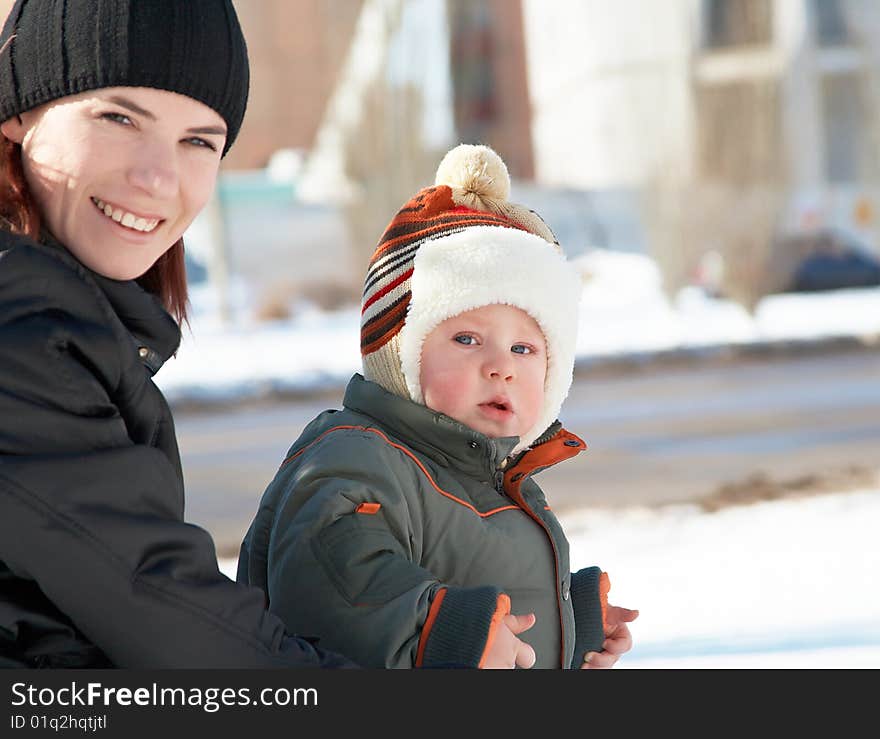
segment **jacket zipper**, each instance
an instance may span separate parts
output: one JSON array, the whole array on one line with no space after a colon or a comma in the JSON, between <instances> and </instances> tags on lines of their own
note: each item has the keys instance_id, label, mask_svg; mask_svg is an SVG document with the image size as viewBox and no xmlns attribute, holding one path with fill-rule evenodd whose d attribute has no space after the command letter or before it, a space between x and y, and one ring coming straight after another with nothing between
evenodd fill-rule
<instances>
[{"instance_id":1,"label":"jacket zipper","mask_svg":"<svg viewBox=\"0 0 880 739\"><path fill-rule=\"evenodd\" d=\"M566 636L564 622L562 615L562 603L559 579L560 574L559 567L559 555L556 543L549 529L542 519L529 508L523 508L524 512L538 524L548 538L554 556L555 589L557 597L557 610L559 618L560 634L560 662L562 669L567 668L564 661ZM496 469L494 477L495 486L498 492L509 498L503 487L504 471ZM533 474L548 467L544 466L536 469L526 475L520 484ZM524 504L526 499L522 498Z\"/></svg>"}]
</instances>

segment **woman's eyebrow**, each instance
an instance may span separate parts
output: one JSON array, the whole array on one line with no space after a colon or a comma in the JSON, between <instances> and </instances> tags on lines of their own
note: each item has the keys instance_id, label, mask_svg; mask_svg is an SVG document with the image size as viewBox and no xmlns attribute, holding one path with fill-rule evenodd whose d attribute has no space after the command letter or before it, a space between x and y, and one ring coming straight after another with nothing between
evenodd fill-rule
<instances>
[{"instance_id":1,"label":"woman's eyebrow","mask_svg":"<svg viewBox=\"0 0 880 739\"><path fill-rule=\"evenodd\" d=\"M109 98L110 101L123 107L138 115L142 116L152 121L157 120L155 115L124 96L114 95ZM225 136L227 132L226 128L222 126L202 126L188 128L187 133Z\"/></svg>"},{"instance_id":2,"label":"woman's eyebrow","mask_svg":"<svg viewBox=\"0 0 880 739\"><path fill-rule=\"evenodd\" d=\"M187 132L195 134L221 135L225 136L227 133L226 127L216 126L208 126L204 127L196 127L187 129Z\"/></svg>"},{"instance_id":3,"label":"woman's eyebrow","mask_svg":"<svg viewBox=\"0 0 880 739\"><path fill-rule=\"evenodd\" d=\"M108 98L112 102L126 108L132 112L145 117L152 121L156 121L156 116L149 111L141 107L126 97L115 95Z\"/></svg>"}]
</instances>

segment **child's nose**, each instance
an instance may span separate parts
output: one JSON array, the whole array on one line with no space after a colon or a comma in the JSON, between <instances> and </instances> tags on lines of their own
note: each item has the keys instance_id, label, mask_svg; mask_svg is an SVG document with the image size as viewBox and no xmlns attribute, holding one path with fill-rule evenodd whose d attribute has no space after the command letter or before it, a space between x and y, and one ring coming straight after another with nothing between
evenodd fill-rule
<instances>
[{"instance_id":1,"label":"child's nose","mask_svg":"<svg viewBox=\"0 0 880 739\"><path fill-rule=\"evenodd\" d=\"M512 359L508 351L495 351L488 357L484 366L487 376L491 379L501 379L505 381L509 381L513 379L515 374Z\"/></svg>"}]
</instances>

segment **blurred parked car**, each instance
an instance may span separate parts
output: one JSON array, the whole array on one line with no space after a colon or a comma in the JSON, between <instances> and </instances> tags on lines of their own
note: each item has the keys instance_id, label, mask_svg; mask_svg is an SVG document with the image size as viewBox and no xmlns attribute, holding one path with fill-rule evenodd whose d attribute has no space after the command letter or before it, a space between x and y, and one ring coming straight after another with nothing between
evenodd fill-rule
<instances>
[{"instance_id":1,"label":"blurred parked car","mask_svg":"<svg viewBox=\"0 0 880 739\"><path fill-rule=\"evenodd\" d=\"M771 272L779 277L779 292L810 292L859 287L880 286L880 258L868 247L845 233L830 228L811 233L788 236L778 240L771 256Z\"/></svg>"}]
</instances>

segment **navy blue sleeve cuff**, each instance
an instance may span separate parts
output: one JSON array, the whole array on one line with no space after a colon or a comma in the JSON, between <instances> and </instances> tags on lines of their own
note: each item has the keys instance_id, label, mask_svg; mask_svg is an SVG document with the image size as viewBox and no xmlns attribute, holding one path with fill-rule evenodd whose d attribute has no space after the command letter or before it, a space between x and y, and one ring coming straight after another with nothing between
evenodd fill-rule
<instances>
[{"instance_id":1,"label":"navy blue sleeve cuff","mask_svg":"<svg viewBox=\"0 0 880 739\"><path fill-rule=\"evenodd\" d=\"M575 647L572 659L571 669L577 669L582 665L585 653L592 651L600 651L605 638L601 604L599 593L599 582L602 569L596 566L582 569L572 575L570 591L575 620Z\"/></svg>"},{"instance_id":2,"label":"navy blue sleeve cuff","mask_svg":"<svg viewBox=\"0 0 880 739\"><path fill-rule=\"evenodd\" d=\"M484 653L493 617L496 612L501 591L496 587L484 586L475 588L447 588L438 612L428 634L421 666L425 668L477 668Z\"/></svg>"}]
</instances>

